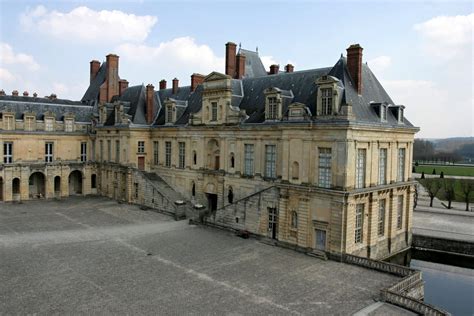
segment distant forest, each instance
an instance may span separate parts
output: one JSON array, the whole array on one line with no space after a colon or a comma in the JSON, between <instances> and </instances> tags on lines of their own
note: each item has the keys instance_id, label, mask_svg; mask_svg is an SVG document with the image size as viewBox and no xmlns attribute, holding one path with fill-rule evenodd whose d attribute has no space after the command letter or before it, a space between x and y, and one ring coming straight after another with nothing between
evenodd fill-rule
<instances>
[{"instance_id":1,"label":"distant forest","mask_svg":"<svg viewBox=\"0 0 474 316\"><path fill-rule=\"evenodd\" d=\"M452 138L432 140L422 139L415 139L413 149L413 159L416 161L435 162L452 163L474 163L474 137L467 137L463 138Z\"/></svg>"}]
</instances>

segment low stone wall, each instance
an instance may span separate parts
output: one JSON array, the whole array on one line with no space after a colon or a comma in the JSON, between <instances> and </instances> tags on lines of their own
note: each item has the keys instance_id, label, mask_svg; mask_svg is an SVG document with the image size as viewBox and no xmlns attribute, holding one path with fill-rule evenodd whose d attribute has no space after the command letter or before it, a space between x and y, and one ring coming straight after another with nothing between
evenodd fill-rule
<instances>
[{"instance_id":1,"label":"low stone wall","mask_svg":"<svg viewBox=\"0 0 474 316\"><path fill-rule=\"evenodd\" d=\"M474 243L467 241L458 240L441 238L429 236L421 235L413 235L412 247L417 248L430 250L443 251L447 252L460 254L465 255L474 256Z\"/></svg>"}]
</instances>

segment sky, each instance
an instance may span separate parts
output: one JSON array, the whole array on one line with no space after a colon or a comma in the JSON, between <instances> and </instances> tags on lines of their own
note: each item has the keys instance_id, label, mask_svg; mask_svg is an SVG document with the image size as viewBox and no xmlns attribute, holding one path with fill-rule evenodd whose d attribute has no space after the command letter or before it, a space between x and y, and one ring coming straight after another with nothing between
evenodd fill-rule
<instances>
[{"instance_id":1,"label":"sky","mask_svg":"<svg viewBox=\"0 0 474 316\"><path fill-rule=\"evenodd\" d=\"M474 9L471 1L253 1L59 1L44 1L0 0L0 88L10 95L13 90L35 92L42 96L54 93L60 98L80 100L89 84L89 62L94 59L104 61L107 54L116 52L120 57L120 77L128 80L131 86L152 83L156 88L160 79L166 79L169 87L173 78L177 77L182 85L189 85L191 73L207 74L213 71L224 71L225 42L232 41L251 51L257 49L265 65L293 63L296 70L333 66L351 43L358 43L364 48L363 57L396 104L406 105L405 116L420 129L417 138L474 137L474 91L473 44Z\"/></svg>"}]
</instances>

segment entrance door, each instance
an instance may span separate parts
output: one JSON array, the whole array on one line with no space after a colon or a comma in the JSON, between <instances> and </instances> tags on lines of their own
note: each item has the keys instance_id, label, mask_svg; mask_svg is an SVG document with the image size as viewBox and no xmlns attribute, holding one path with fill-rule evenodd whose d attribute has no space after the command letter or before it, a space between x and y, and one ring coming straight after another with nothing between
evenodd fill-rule
<instances>
[{"instance_id":1,"label":"entrance door","mask_svg":"<svg viewBox=\"0 0 474 316\"><path fill-rule=\"evenodd\" d=\"M138 157L138 169L140 170L144 170L145 168L145 158L143 157Z\"/></svg>"},{"instance_id":2,"label":"entrance door","mask_svg":"<svg viewBox=\"0 0 474 316\"><path fill-rule=\"evenodd\" d=\"M217 194L207 194L208 200L208 209L213 213L217 210L217 206L218 198Z\"/></svg>"},{"instance_id":3,"label":"entrance door","mask_svg":"<svg viewBox=\"0 0 474 316\"><path fill-rule=\"evenodd\" d=\"M270 234L272 239L277 239L278 222L278 218L277 209L275 208L268 208L269 218L269 228Z\"/></svg>"},{"instance_id":4,"label":"entrance door","mask_svg":"<svg viewBox=\"0 0 474 316\"><path fill-rule=\"evenodd\" d=\"M316 249L319 250L325 251L326 249L326 231L324 230L315 229L316 241Z\"/></svg>"}]
</instances>

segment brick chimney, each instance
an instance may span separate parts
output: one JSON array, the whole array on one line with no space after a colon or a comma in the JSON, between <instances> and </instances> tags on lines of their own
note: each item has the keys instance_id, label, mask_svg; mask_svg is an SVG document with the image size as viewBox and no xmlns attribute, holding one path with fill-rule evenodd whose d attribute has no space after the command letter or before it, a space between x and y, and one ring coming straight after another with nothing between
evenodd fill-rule
<instances>
[{"instance_id":1,"label":"brick chimney","mask_svg":"<svg viewBox=\"0 0 474 316\"><path fill-rule=\"evenodd\" d=\"M94 80L97 75L98 72L100 68L100 62L96 60L92 60L90 63L90 84Z\"/></svg>"},{"instance_id":2,"label":"brick chimney","mask_svg":"<svg viewBox=\"0 0 474 316\"><path fill-rule=\"evenodd\" d=\"M13 90L12 92L12 96L18 96L19 94L20 93L16 90Z\"/></svg>"},{"instance_id":3,"label":"brick chimney","mask_svg":"<svg viewBox=\"0 0 474 316\"><path fill-rule=\"evenodd\" d=\"M354 86L360 96L362 92L362 54L363 48L358 44L352 44L347 50L347 68L353 82Z\"/></svg>"},{"instance_id":4,"label":"brick chimney","mask_svg":"<svg viewBox=\"0 0 474 316\"><path fill-rule=\"evenodd\" d=\"M198 85L203 83L205 76L197 73L193 73L191 76L191 92L195 91Z\"/></svg>"},{"instance_id":5,"label":"brick chimney","mask_svg":"<svg viewBox=\"0 0 474 316\"><path fill-rule=\"evenodd\" d=\"M57 95L53 93L49 96L50 101L51 100L56 100L57 99Z\"/></svg>"},{"instance_id":6,"label":"brick chimney","mask_svg":"<svg viewBox=\"0 0 474 316\"><path fill-rule=\"evenodd\" d=\"M159 89L162 90L166 89L167 87L167 81L164 79L162 79L159 83Z\"/></svg>"},{"instance_id":7,"label":"brick chimney","mask_svg":"<svg viewBox=\"0 0 474 316\"><path fill-rule=\"evenodd\" d=\"M176 78L175 77L172 81L172 94L176 94L178 91L179 84L179 80Z\"/></svg>"},{"instance_id":8,"label":"brick chimney","mask_svg":"<svg viewBox=\"0 0 474 316\"><path fill-rule=\"evenodd\" d=\"M153 120L154 116L153 109L154 109L153 104L154 100L154 96L155 92L154 87L152 84L148 84L146 87L146 118L147 124L151 124Z\"/></svg>"},{"instance_id":9,"label":"brick chimney","mask_svg":"<svg viewBox=\"0 0 474 316\"><path fill-rule=\"evenodd\" d=\"M231 42L227 42L229 43L226 43L225 64L225 74L230 76L234 79L236 72L236 44Z\"/></svg>"},{"instance_id":10,"label":"brick chimney","mask_svg":"<svg viewBox=\"0 0 474 316\"><path fill-rule=\"evenodd\" d=\"M0 96L5 96L6 94L4 90L2 90L4 89L0 90Z\"/></svg>"},{"instance_id":11,"label":"brick chimney","mask_svg":"<svg viewBox=\"0 0 474 316\"><path fill-rule=\"evenodd\" d=\"M33 93L33 97L35 98L39 95L36 93L37 92Z\"/></svg>"},{"instance_id":12,"label":"brick chimney","mask_svg":"<svg viewBox=\"0 0 474 316\"><path fill-rule=\"evenodd\" d=\"M110 102L113 96L119 95L119 56L114 54L110 54L106 56L107 66L106 74L107 86L107 102Z\"/></svg>"},{"instance_id":13,"label":"brick chimney","mask_svg":"<svg viewBox=\"0 0 474 316\"><path fill-rule=\"evenodd\" d=\"M274 64L270 66L270 73L269 73L270 75L274 74L278 74L279 72L279 65Z\"/></svg>"},{"instance_id":14,"label":"brick chimney","mask_svg":"<svg viewBox=\"0 0 474 316\"><path fill-rule=\"evenodd\" d=\"M128 88L129 84L130 83L126 80L124 79L120 79L122 80L119 80L119 95L121 96L126 89Z\"/></svg>"},{"instance_id":15,"label":"brick chimney","mask_svg":"<svg viewBox=\"0 0 474 316\"><path fill-rule=\"evenodd\" d=\"M287 64L285 67L285 71L288 73L290 73L294 72L294 66L291 64Z\"/></svg>"},{"instance_id":16,"label":"brick chimney","mask_svg":"<svg viewBox=\"0 0 474 316\"><path fill-rule=\"evenodd\" d=\"M23 94L23 96L27 97L29 95L28 91L24 91Z\"/></svg>"},{"instance_id":17,"label":"brick chimney","mask_svg":"<svg viewBox=\"0 0 474 316\"><path fill-rule=\"evenodd\" d=\"M236 74L235 78L238 79L242 79L245 74L245 66L246 56L242 54L237 54L236 59L236 64L237 62L236 69Z\"/></svg>"}]
</instances>

